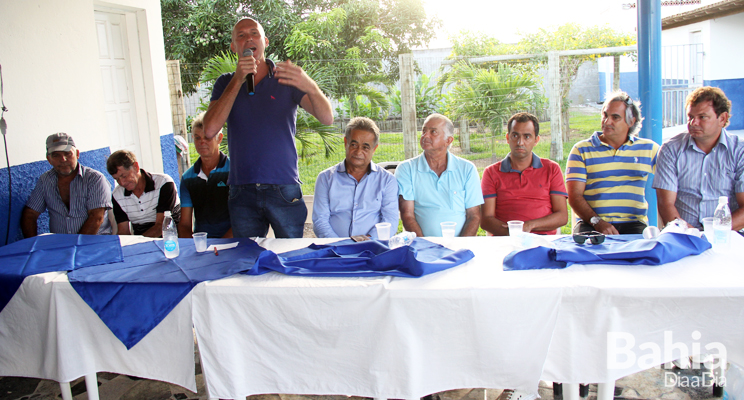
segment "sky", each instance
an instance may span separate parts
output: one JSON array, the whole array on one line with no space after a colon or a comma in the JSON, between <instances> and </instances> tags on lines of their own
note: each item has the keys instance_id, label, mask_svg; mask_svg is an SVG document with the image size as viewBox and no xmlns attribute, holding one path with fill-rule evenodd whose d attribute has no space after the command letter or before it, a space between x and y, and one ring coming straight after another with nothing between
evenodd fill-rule
<instances>
[{"instance_id":1,"label":"sky","mask_svg":"<svg viewBox=\"0 0 744 400\"><path fill-rule=\"evenodd\" d=\"M504 43L515 43L520 39L519 32L531 33L543 28L562 25L568 22L575 22L588 26L609 24L612 28L629 33L636 33L637 12L635 8L623 10L623 4L634 4L636 0L486 0L423 0L428 15L437 15L443 22L443 26L438 33L437 39L430 43L429 48L449 47L448 36L456 34L462 30L482 31ZM673 10L662 10L667 12Z\"/></svg>"}]
</instances>

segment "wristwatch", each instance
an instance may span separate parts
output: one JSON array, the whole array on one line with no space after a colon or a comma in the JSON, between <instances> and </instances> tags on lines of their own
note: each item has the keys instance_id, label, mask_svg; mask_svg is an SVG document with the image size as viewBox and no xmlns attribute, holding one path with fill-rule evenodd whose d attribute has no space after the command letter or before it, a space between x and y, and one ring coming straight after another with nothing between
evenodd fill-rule
<instances>
[{"instance_id":1,"label":"wristwatch","mask_svg":"<svg viewBox=\"0 0 744 400\"><path fill-rule=\"evenodd\" d=\"M601 220L601 218L600 217L595 215L596 216L591 217L590 222L591 225L594 226L600 222Z\"/></svg>"}]
</instances>

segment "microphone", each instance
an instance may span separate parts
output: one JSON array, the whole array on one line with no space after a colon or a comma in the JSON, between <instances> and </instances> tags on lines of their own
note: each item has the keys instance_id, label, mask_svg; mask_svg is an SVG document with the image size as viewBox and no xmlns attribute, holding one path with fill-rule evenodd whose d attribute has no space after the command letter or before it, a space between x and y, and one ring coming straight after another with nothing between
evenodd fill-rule
<instances>
[{"instance_id":1,"label":"microphone","mask_svg":"<svg viewBox=\"0 0 744 400\"><path fill-rule=\"evenodd\" d=\"M254 75L255 74L251 73L246 76L247 89L248 95L254 95L255 91ZM243 57L252 56L254 52L250 49L245 49L243 53Z\"/></svg>"}]
</instances>

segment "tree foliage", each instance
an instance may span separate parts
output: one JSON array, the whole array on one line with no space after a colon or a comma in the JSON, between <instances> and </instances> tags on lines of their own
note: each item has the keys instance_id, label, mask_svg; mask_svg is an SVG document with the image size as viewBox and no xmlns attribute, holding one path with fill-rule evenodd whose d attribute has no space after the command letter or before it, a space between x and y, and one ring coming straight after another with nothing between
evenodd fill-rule
<instances>
[{"instance_id":1,"label":"tree foliage","mask_svg":"<svg viewBox=\"0 0 744 400\"><path fill-rule=\"evenodd\" d=\"M386 71L373 67L372 73L387 73L387 80L397 75L397 54L427 43L432 38L438 21L427 19L421 0L363 0L359 1L341 0L161 0L161 5L166 55L167 59L176 59L181 61L183 87L188 94L195 91L202 65L213 56L223 51L229 51L230 33L235 22L242 16L250 16L261 22L269 39L268 53L278 60L290 58L294 61L312 59L344 60L346 51L358 51L358 58L373 57L391 62L394 67ZM342 24L334 28L328 24L329 20ZM287 46L287 38L293 35L291 44ZM345 16L341 16L337 10L343 10ZM352 70L359 67L351 65ZM320 37L311 37L320 33Z\"/></svg>"},{"instance_id":2,"label":"tree foliage","mask_svg":"<svg viewBox=\"0 0 744 400\"><path fill-rule=\"evenodd\" d=\"M363 103L368 103L371 110L380 109L386 116L390 105L387 97L380 92L387 88L398 79L397 62L400 53L428 42L434 33L427 27L434 22L427 19L420 0L363 0L341 3L337 7L322 13L311 14L302 22L297 24L285 42L287 56L306 68L314 64L323 71L320 75L333 77L333 84L327 93L339 100L345 99L348 106L345 111L352 116L360 115L362 105L358 101L360 95L364 98Z\"/></svg>"},{"instance_id":3,"label":"tree foliage","mask_svg":"<svg viewBox=\"0 0 744 400\"><path fill-rule=\"evenodd\" d=\"M416 106L416 114L417 118L424 118L433 113L437 112L441 113L444 106L445 97L439 91L434 80L428 75L423 74L418 76L414 86ZM391 105L393 114L397 116L402 116L401 91L395 88L390 97Z\"/></svg>"},{"instance_id":4,"label":"tree foliage","mask_svg":"<svg viewBox=\"0 0 744 400\"><path fill-rule=\"evenodd\" d=\"M637 43L635 35L623 33L606 26L585 27L575 23L568 23L555 28L549 29L541 28L537 33L524 35L518 44L519 49L522 53L542 55L536 60L543 64L547 64L547 52L554 51L627 46ZM568 140L569 114L569 93L578 74L578 70L583 63L590 60L594 60L602 55L561 56L559 63L561 81L560 86L560 93L562 101L562 129L564 141ZM606 55L614 55L614 53L607 53Z\"/></svg>"}]
</instances>

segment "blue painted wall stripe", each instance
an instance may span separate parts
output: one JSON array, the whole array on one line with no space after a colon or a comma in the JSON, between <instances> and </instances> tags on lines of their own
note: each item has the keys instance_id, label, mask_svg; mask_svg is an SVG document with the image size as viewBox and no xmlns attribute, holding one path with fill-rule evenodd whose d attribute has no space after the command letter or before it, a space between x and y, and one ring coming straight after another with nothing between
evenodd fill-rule
<instances>
[{"instance_id":1,"label":"blue painted wall stripe","mask_svg":"<svg viewBox=\"0 0 744 400\"><path fill-rule=\"evenodd\" d=\"M732 110L730 120L730 126L726 129L735 130L740 130L744 129L744 78L740 79L710 80L705 80L704 83L707 86L712 86L717 87L724 91L727 97L732 103Z\"/></svg>"},{"instance_id":2,"label":"blue painted wall stripe","mask_svg":"<svg viewBox=\"0 0 744 400\"><path fill-rule=\"evenodd\" d=\"M11 243L23 238L20 228L20 222L21 212L40 175L51 168L46 160L34 162L10 167L12 187L9 187L8 168L0 168L0 246L5 245L6 239ZM178 165L173 134L160 136L164 172L172 177L176 183L176 188L180 187L180 177L178 173ZM102 172L109 182L113 189L114 181L106 170L106 161L111 152L110 148L106 147L81 153L79 160L81 164ZM48 221L48 213L44 212L39 219L39 233L49 232ZM10 205L10 232L8 232L8 213ZM147 166L142 166L147 170Z\"/></svg>"}]
</instances>

